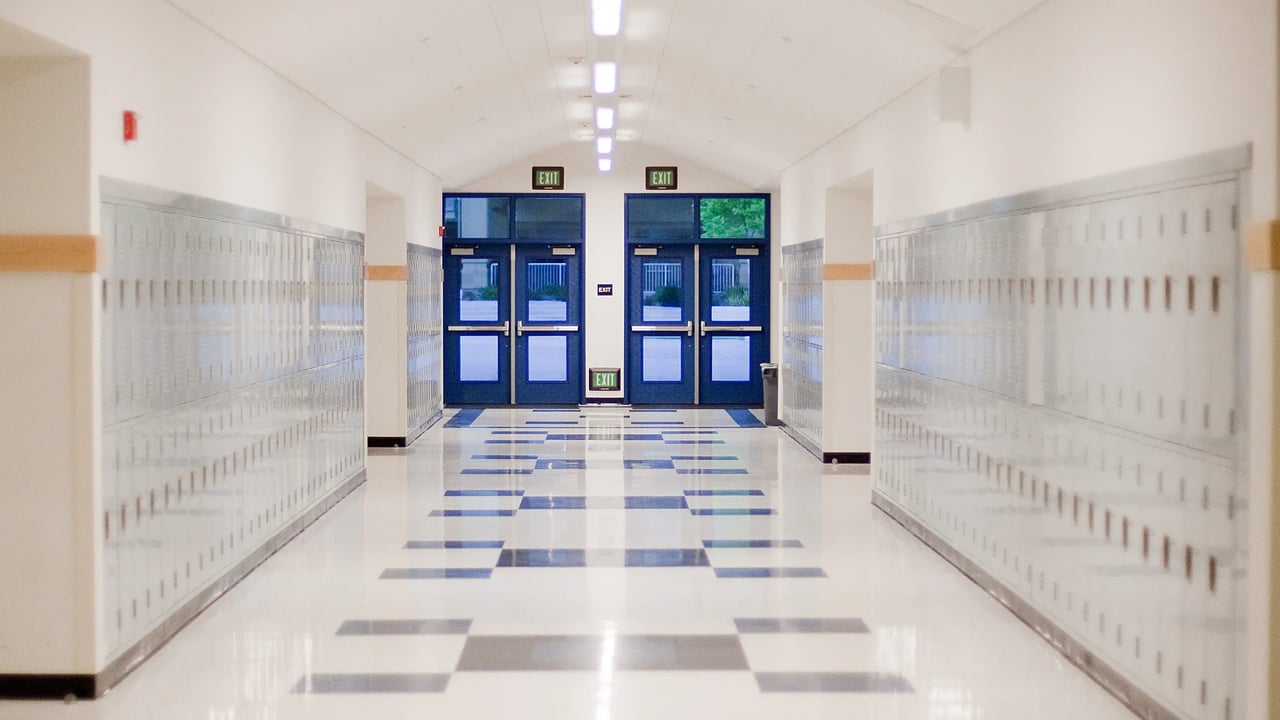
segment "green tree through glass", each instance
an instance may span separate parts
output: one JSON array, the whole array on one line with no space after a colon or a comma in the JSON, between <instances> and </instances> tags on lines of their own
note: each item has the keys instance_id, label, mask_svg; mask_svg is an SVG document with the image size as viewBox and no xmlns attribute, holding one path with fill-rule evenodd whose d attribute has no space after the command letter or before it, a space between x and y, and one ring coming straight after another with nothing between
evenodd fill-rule
<instances>
[{"instance_id":1,"label":"green tree through glass","mask_svg":"<svg viewBox=\"0 0 1280 720\"><path fill-rule=\"evenodd\" d=\"M725 198L701 198L700 203L701 237L710 239L757 238L765 238L765 199L756 197L727 197Z\"/></svg>"}]
</instances>

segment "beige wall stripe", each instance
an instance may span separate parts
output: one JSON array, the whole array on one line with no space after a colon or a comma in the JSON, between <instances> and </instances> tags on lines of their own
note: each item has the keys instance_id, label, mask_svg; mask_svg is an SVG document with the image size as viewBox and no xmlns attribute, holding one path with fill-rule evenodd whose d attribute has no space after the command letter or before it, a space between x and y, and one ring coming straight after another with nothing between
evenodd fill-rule
<instances>
[{"instance_id":1,"label":"beige wall stripe","mask_svg":"<svg viewBox=\"0 0 1280 720\"><path fill-rule=\"evenodd\" d=\"M89 274L97 271L99 254L97 237L90 235L0 235L0 272L45 272Z\"/></svg>"},{"instance_id":2,"label":"beige wall stripe","mask_svg":"<svg viewBox=\"0 0 1280 720\"><path fill-rule=\"evenodd\" d=\"M366 268L366 278L371 281L408 281L408 270L407 266L401 265L368 265Z\"/></svg>"},{"instance_id":3,"label":"beige wall stripe","mask_svg":"<svg viewBox=\"0 0 1280 720\"><path fill-rule=\"evenodd\" d=\"M1253 223L1248 229L1245 237L1244 248L1246 266L1252 270L1275 270L1280 269L1280 219L1265 222Z\"/></svg>"},{"instance_id":4,"label":"beige wall stripe","mask_svg":"<svg viewBox=\"0 0 1280 720\"><path fill-rule=\"evenodd\" d=\"M874 280L874 263L863 263L859 264L823 264L823 280Z\"/></svg>"}]
</instances>

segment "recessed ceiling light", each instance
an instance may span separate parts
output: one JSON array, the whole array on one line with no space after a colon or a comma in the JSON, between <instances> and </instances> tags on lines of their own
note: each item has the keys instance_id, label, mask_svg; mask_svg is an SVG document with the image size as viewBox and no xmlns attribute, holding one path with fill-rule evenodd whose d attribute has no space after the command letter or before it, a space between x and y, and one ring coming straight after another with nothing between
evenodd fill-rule
<instances>
[{"instance_id":1,"label":"recessed ceiling light","mask_svg":"<svg viewBox=\"0 0 1280 720\"><path fill-rule=\"evenodd\" d=\"M597 128L601 130L608 130L614 128L615 116L615 112L613 108L601 107L596 109L595 119Z\"/></svg>"},{"instance_id":2,"label":"recessed ceiling light","mask_svg":"<svg viewBox=\"0 0 1280 720\"><path fill-rule=\"evenodd\" d=\"M598 153L607 155L613 151L614 139L611 137L598 137L596 141Z\"/></svg>"},{"instance_id":3,"label":"recessed ceiling light","mask_svg":"<svg viewBox=\"0 0 1280 720\"><path fill-rule=\"evenodd\" d=\"M610 172L613 166L613 162L611 158L600 158L598 161L598 167L601 172Z\"/></svg>"},{"instance_id":4,"label":"recessed ceiling light","mask_svg":"<svg viewBox=\"0 0 1280 720\"><path fill-rule=\"evenodd\" d=\"M621 20L621 0L592 0L592 24L593 32L599 36L615 36L620 32Z\"/></svg>"},{"instance_id":5,"label":"recessed ceiling light","mask_svg":"<svg viewBox=\"0 0 1280 720\"><path fill-rule=\"evenodd\" d=\"M617 65L613 62L597 62L594 67L594 89L597 94L610 94L616 91L617 87Z\"/></svg>"}]
</instances>

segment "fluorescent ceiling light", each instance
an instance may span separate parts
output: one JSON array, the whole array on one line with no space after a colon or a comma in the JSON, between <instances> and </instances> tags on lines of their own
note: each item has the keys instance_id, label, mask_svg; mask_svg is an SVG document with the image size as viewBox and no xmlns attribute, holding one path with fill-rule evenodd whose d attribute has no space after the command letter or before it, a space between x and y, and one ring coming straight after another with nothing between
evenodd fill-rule
<instances>
[{"instance_id":1,"label":"fluorescent ceiling light","mask_svg":"<svg viewBox=\"0 0 1280 720\"><path fill-rule=\"evenodd\" d=\"M596 108L596 125L599 130L608 130L614 128L615 116L615 112L613 108L605 107Z\"/></svg>"},{"instance_id":2,"label":"fluorescent ceiling light","mask_svg":"<svg viewBox=\"0 0 1280 720\"><path fill-rule=\"evenodd\" d=\"M611 158L600 158L598 161L598 167L601 172L610 172L612 168L613 162Z\"/></svg>"},{"instance_id":3,"label":"fluorescent ceiling light","mask_svg":"<svg viewBox=\"0 0 1280 720\"><path fill-rule=\"evenodd\" d=\"M594 89L596 93L603 94L609 94L615 92L617 88L617 65L613 62L597 62L594 67Z\"/></svg>"},{"instance_id":4,"label":"fluorescent ceiling light","mask_svg":"<svg viewBox=\"0 0 1280 720\"><path fill-rule=\"evenodd\" d=\"M604 154L606 155L612 152L614 143L614 139L611 137L598 137L596 141L597 149L600 154Z\"/></svg>"},{"instance_id":5,"label":"fluorescent ceiling light","mask_svg":"<svg viewBox=\"0 0 1280 720\"><path fill-rule=\"evenodd\" d=\"M615 36L620 32L621 20L621 0L592 0L592 26L594 34L601 36Z\"/></svg>"}]
</instances>

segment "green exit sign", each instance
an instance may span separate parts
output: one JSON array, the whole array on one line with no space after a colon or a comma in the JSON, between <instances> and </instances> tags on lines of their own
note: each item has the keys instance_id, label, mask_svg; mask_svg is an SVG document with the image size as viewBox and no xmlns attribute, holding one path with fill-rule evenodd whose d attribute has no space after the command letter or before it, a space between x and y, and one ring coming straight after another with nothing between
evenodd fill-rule
<instances>
[{"instance_id":1,"label":"green exit sign","mask_svg":"<svg viewBox=\"0 0 1280 720\"><path fill-rule=\"evenodd\" d=\"M532 168L532 188L535 190L564 190L564 167L540 166L536 166Z\"/></svg>"},{"instance_id":2,"label":"green exit sign","mask_svg":"<svg viewBox=\"0 0 1280 720\"><path fill-rule=\"evenodd\" d=\"M590 376L590 382L589 389L593 391L615 391L620 390L620 368L592 368L589 370Z\"/></svg>"},{"instance_id":3,"label":"green exit sign","mask_svg":"<svg viewBox=\"0 0 1280 720\"><path fill-rule=\"evenodd\" d=\"M655 167L651 166L646 168L646 190L673 190L677 189L677 180L678 178L677 167L673 166L663 166Z\"/></svg>"}]
</instances>

